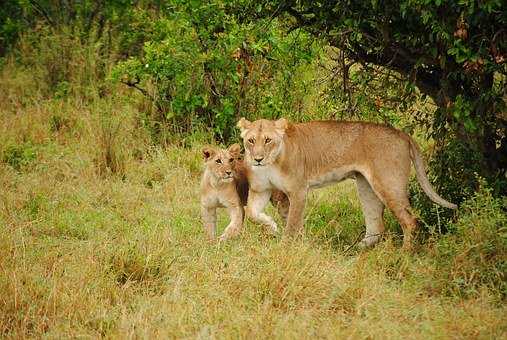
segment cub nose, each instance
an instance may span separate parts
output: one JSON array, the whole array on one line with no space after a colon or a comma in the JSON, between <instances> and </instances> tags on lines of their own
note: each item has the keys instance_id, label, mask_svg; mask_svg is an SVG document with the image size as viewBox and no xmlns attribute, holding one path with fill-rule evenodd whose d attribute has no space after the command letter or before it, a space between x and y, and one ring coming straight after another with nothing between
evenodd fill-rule
<instances>
[{"instance_id":1,"label":"cub nose","mask_svg":"<svg viewBox=\"0 0 507 340\"><path fill-rule=\"evenodd\" d=\"M254 158L255 161L259 163L263 160L263 157L259 157L261 158Z\"/></svg>"},{"instance_id":2,"label":"cub nose","mask_svg":"<svg viewBox=\"0 0 507 340\"><path fill-rule=\"evenodd\" d=\"M228 175L231 175L232 172L230 171L226 171L227 176Z\"/></svg>"}]
</instances>

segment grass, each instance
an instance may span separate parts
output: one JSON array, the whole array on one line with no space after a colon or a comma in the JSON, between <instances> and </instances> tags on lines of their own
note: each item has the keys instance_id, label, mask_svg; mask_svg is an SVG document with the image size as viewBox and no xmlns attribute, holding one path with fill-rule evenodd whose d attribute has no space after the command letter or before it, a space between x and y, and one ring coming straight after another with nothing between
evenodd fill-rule
<instances>
[{"instance_id":1,"label":"grass","mask_svg":"<svg viewBox=\"0 0 507 340\"><path fill-rule=\"evenodd\" d=\"M0 186L0 336L7 338L75 338L79 337L138 338L396 338L400 339L455 338L503 338L507 336L506 306L495 285L476 285L472 294L462 295L444 288L452 284L452 256L441 261L442 253L432 240L420 244L413 255L400 252L400 229L391 215L387 214L388 238L374 249L362 252L351 245L364 228L360 207L352 181L311 193L306 213L306 236L300 240L286 241L271 237L259 226L249 223L239 238L221 245L206 242L199 217L198 185L201 172L200 141L193 141L191 147L152 146L149 134L136 122L136 106L120 92L117 96L86 101L37 97L36 90L27 85L25 73L10 74L4 69L3 82L9 90L0 93ZM485 218L480 209L461 223L481 223ZM483 270L477 262L471 262L466 272ZM227 219L223 212L220 216L220 229L225 227ZM460 255L456 243L449 242L454 253ZM505 259L504 249L497 250L498 259ZM22 90L32 93L32 99L20 95Z\"/></svg>"}]
</instances>

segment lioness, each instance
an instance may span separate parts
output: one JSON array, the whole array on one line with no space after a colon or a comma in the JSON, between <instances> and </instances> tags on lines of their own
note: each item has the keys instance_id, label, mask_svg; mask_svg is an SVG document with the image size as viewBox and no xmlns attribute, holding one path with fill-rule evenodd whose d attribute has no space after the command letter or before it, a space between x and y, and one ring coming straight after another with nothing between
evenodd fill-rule
<instances>
[{"instance_id":1,"label":"lioness","mask_svg":"<svg viewBox=\"0 0 507 340\"><path fill-rule=\"evenodd\" d=\"M239 144L234 144L226 149L216 149L212 147L206 147L202 150L205 163L205 168L201 182L201 215L204 225L205 232L210 240L215 239L216 219L216 209L219 207L225 207L228 211L231 221L218 240L223 241L238 234L241 230L244 218L244 208L247 204L248 193L249 189L247 177L248 171L241 158L241 149ZM285 218L288 212L288 199L283 192L274 192L272 201L273 205L277 206L281 216ZM269 226L273 232L277 231L274 220Z\"/></svg>"},{"instance_id":2,"label":"lioness","mask_svg":"<svg viewBox=\"0 0 507 340\"><path fill-rule=\"evenodd\" d=\"M404 235L403 247L408 249L411 245L412 234L416 226L416 220L411 212L407 191L411 162L415 165L417 178L424 191L432 201L448 208L455 209L455 205L441 198L432 188L425 173L423 161L418 147L411 137L404 133L388 126L362 122L315 121L306 123L292 124L283 118L275 121L263 119L251 122L243 118L237 124L241 131L245 149L245 159L250 169L250 186L247 215L257 222L267 224L272 223L272 219L263 212L272 190L276 188L287 194L290 202L286 232L290 234L301 232L303 225L303 213L308 189L319 187L348 178L355 178L359 197L365 218L366 234L361 243L364 246L371 246L377 243L384 231L383 214L385 204L390 208L402 226Z\"/></svg>"}]
</instances>

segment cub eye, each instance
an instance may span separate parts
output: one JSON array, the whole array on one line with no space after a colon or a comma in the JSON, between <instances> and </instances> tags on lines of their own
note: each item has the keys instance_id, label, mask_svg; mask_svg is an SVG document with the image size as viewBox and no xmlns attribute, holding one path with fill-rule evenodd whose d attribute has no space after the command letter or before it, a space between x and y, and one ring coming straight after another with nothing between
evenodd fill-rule
<instances>
[{"instance_id":1,"label":"cub eye","mask_svg":"<svg viewBox=\"0 0 507 340\"><path fill-rule=\"evenodd\" d=\"M230 158L229 161L230 162L232 163L234 160L233 158Z\"/></svg>"},{"instance_id":2,"label":"cub eye","mask_svg":"<svg viewBox=\"0 0 507 340\"><path fill-rule=\"evenodd\" d=\"M248 141L250 144L254 144L255 140L253 138L249 138L251 139L248 139Z\"/></svg>"},{"instance_id":3,"label":"cub eye","mask_svg":"<svg viewBox=\"0 0 507 340\"><path fill-rule=\"evenodd\" d=\"M269 144L272 140L270 138L266 138L265 140L265 144Z\"/></svg>"},{"instance_id":4,"label":"cub eye","mask_svg":"<svg viewBox=\"0 0 507 340\"><path fill-rule=\"evenodd\" d=\"M218 164L222 164L222 163L221 159L217 159L216 162Z\"/></svg>"}]
</instances>

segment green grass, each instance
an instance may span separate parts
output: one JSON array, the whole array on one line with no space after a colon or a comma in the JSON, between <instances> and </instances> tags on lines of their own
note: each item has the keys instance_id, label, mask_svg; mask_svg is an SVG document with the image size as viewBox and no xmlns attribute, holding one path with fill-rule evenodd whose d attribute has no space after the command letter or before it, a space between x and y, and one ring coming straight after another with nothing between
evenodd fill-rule
<instances>
[{"instance_id":1,"label":"green grass","mask_svg":"<svg viewBox=\"0 0 507 340\"><path fill-rule=\"evenodd\" d=\"M198 187L201 170L200 141L193 141L190 148L151 146L149 133L136 122L136 109L123 95L89 102L40 98L22 106L15 98L25 80L22 75L3 77L10 91L0 94L0 247L0 337L13 338L135 337L144 338L396 338L400 339L455 338L505 338L507 334L505 299L498 282L504 279L501 272L492 270L491 263L505 263L505 247L489 242L496 237L489 234L497 225L506 226L501 208L491 203L468 207L458 225L462 238L433 236L418 245L412 255L401 252L399 226L390 214L386 214L388 237L374 249L362 252L351 244L364 229L360 206L351 181L311 193L306 212L305 237L291 241L269 236L259 225L248 223L239 237L221 245L208 242L202 232L199 211ZM488 230L473 236L464 224L481 225ZM460 288L462 277L473 289L464 293ZM220 229L225 227L228 217L220 213ZM480 236L486 238L479 248L474 243ZM474 256L467 262L458 259L470 253ZM477 281L486 270L493 274Z\"/></svg>"}]
</instances>

